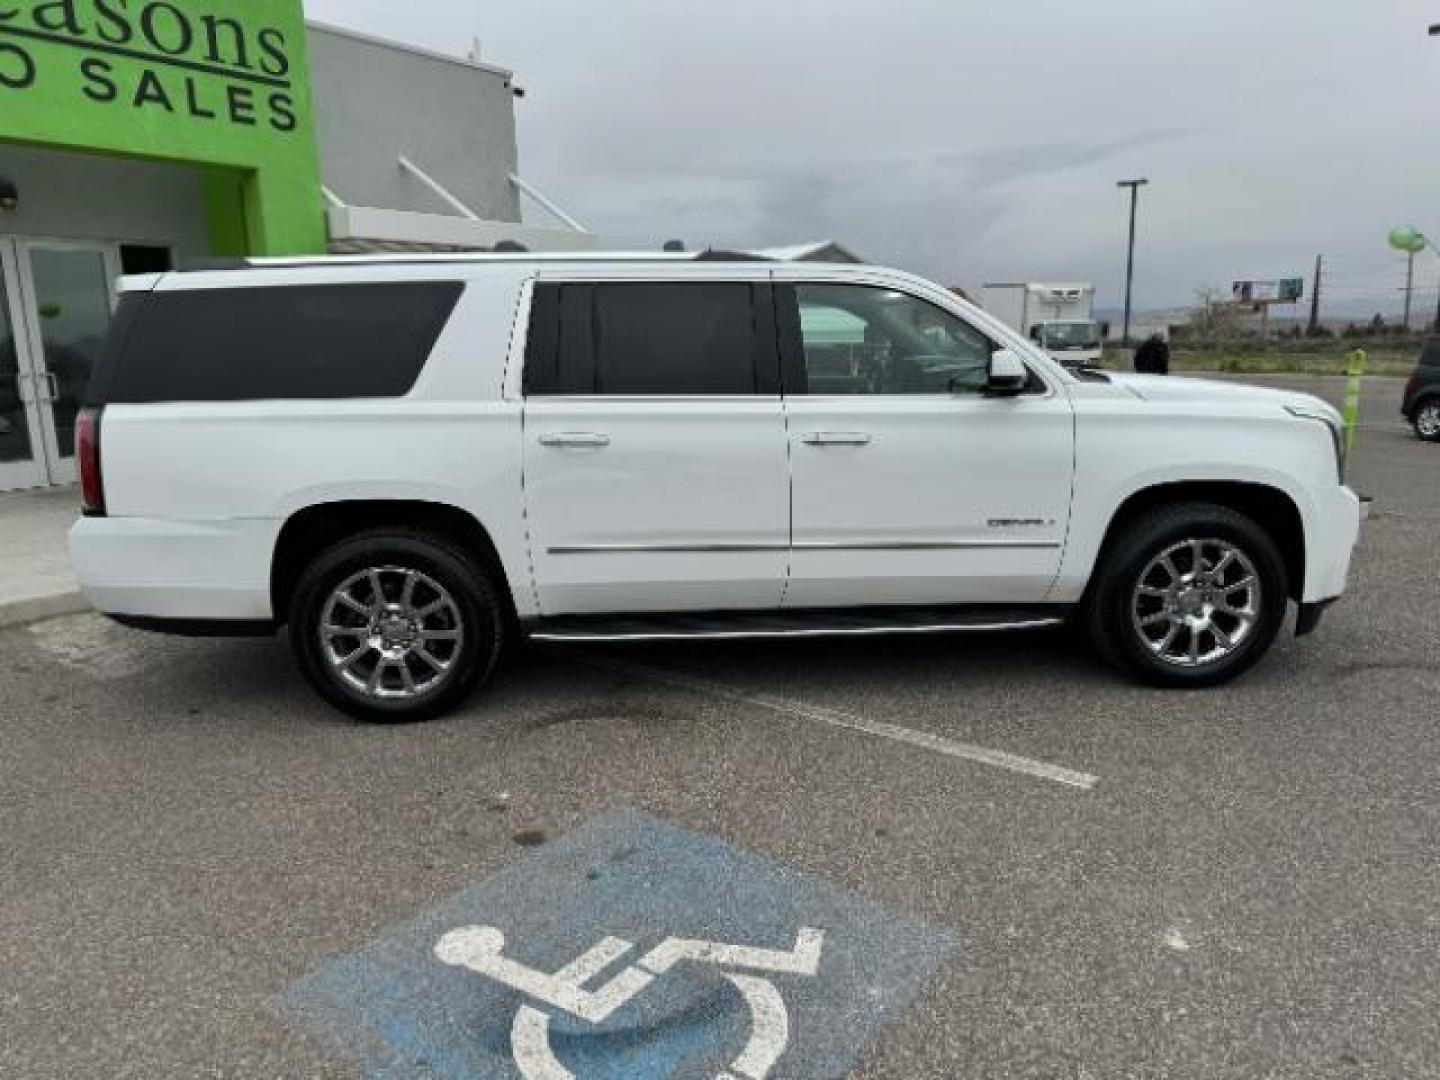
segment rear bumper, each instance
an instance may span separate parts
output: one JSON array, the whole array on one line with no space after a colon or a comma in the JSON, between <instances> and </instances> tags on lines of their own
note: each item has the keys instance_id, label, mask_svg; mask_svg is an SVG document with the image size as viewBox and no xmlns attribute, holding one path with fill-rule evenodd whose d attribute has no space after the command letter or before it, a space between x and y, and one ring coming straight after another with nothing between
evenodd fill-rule
<instances>
[{"instance_id":1,"label":"rear bumper","mask_svg":"<svg viewBox=\"0 0 1440 1080\"><path fill-rule=\"evenodd\" d=\"M83 593L96 610L113 616L222 623L265 623L273 620L270 590L271 563L279 525L269 520L202 522L110 517L81 519L70 532L70 554Z\"/></svg>"}]
</instances>

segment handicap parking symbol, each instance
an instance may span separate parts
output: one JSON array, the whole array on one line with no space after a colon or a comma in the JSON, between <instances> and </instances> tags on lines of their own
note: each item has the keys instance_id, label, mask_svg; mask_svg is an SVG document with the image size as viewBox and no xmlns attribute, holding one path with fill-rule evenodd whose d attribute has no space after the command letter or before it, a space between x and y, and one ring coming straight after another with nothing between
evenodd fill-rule
<instances>
[{"instance_id":1,"label":"handicap parking symbol","mask_svg":"<svg viewBox=\"0 0 1440 1080\"><path fill-rule=\"evenodd\" d=\"M661 1080L669 1077L738 1080L843 1076L882 1026L908 1004L954 945L948 933L769 859L628 810L593 821L301 979L276 1001L279 1012L349 1057L373 1080L515 1078L522 1080Z\"/></svg>"},{"instance_id":2,"label":"handicap parking symbol","mask_svg":"<svg viewBox=\"0 0 1440 1080\"><path fill-rule=\"evenodd\" d=\"M809 927L801 930L795 949L787 952L669 938L593 992L584 989L584 984L634 948L631 942L608 937L559 972L547 975L503 957L504 935L493 927L473 927L449 932L434 949L442 963L463 967L491 978L566 1013L592 1023L601 1023L682 960L736 968L816 976L824 933ZM752 1035L741 1054L717 1080L765 1080L787 1047L789 1027L784 998L772 982L731 972L725 973L750 1008ZM573 1080L574 1075L560 1062L549 1040L549 1015L527 1005L518 1010L511 1035L515 1064L527 1080Z\"/></svg>"}]
</instances>

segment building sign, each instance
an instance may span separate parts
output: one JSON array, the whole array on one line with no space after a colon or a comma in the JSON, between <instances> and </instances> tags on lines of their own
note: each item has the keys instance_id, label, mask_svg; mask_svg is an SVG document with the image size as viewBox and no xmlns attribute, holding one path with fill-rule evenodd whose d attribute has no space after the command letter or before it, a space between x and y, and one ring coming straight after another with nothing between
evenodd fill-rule
<instances>
[{"instance_id":1,"label":"building sign","mask_svg":"<svg viewBox=\"0 0 1440 1080\"><path fill-rule=\"evenodd\" d=\"M1246 280L1234 282L1232 288L1233 300L1238 303L1266 303L1289 304L1298 302L1304 295L1304 278L1298 277L1276 280Z\"/></svg>"},{"instance_id":2,"label":"building sign","mask_svg":"<svg viewBox=\"0 0 1440 1080\"><path fill-rule=\"evenodd\" d=\"M323 251L323 215L311 107L301 0L0 0L0 140L188 163L205 168L216 246L252 252Z\"/></svg>"}]
</instances>

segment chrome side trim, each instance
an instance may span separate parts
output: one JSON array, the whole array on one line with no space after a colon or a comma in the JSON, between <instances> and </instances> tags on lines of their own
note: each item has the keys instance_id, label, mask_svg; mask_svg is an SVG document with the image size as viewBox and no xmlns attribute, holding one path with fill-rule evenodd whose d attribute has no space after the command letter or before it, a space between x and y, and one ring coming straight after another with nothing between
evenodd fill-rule
<instances>
[{"instance_id":1,"label":"chrome side trim","mask_svg":"<svg viewBox=\"0 0 1440 1080\"><path fill-rule=\"evenodd\" d=\"M940 624L917 626L890 626L835 628L810 628L734 631L667 631L593 634L537 631L530 636L532 640L561 643L702 640L756 640L790 638L909 635L968 632L993 632L1048 628L1063 625L1064 620L1059 618L1044 618L1032 620L979 624Z\"/></svg>"},{"instance_id":2,"label":"chrome side trim","mask_svg":"<svg viewBox=\"0 0 1440 1080\"><path fill-rule=\"evenodd\" d=\"M720 544L698 545L678 544L668 545L612 544L592 545L556 546L547 549L547 554L554 556L594 554L643 553L729 553L784 552L790 550L787 544Z\"/></svg>"},{"instance_id":3,"label":"chrome side trim","mask_svg":"<svg viewBox=\"0 0 1440 1080\"><path fill-rule=\"evenodd\" d=\"M546 548L547 554L554 556L598 554L645 553L740 553L802 551L929 551L1007 549L1054 550L1062 546L1059 542L997 540L993 541L845 542L800 542L793 545L775 544L714 544L702 545L676 544L672 545L610 544L556 546Z\"/></svg>"},{"instance_id":4,"label":"chrome side trim","mask_svg":"<svg viewBox=\"0 0 1440 1080\"><path fill-rule=\"evenodd\" d=\"M1057 549L1062 546L1057 542L1041 541L980 540L972 541L861 542L798 542L793 545L794 550L817 551L923 551L997 549Z\"/></svg>"}]
</instances>

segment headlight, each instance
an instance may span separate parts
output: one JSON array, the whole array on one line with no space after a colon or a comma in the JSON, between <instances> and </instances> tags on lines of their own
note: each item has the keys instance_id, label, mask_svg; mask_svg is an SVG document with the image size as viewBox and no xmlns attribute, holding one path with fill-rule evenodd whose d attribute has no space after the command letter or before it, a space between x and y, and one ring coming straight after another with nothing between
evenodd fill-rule
<instances>
[{"instance_id":1,"label":"headlight","mask_svg":"<svg viewBox=\"0 0 1440 1080\"><path fill-rule=\"evenodd\" d=\"M1344 484L1348 466L1346 441L1343 425L1331 410L1301 405L1286 405L1286 411L1298 418L1323 423L1330 432L1334 446L1339 483Z\"/></svg>"}]
</instances>

